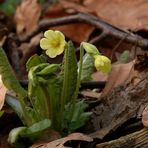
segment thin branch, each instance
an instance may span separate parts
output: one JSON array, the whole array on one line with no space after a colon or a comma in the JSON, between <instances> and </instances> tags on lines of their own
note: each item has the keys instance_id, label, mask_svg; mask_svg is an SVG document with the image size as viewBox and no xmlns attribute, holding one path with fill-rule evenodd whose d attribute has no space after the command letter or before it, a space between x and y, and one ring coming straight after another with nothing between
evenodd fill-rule
<instances>
[{"instance_id":1,"label":"thin branch","mask_svg":"<svg viewBox=\"0 0 148 148\"><path fill-rule=\"evenodd\" d=\"M93 44L97 42L99 42L107 36L107 32L103 31L100 35L96 37L89 41L89 43Z\"/></svg>"},{"instance_id":2,"label":"thin branch","mask_svg":"<svg viewBox=\"0 0 148 148\"><path fill-rule=\"evenodd\" d=\"M148 50L148 40L141 37L141 36L130 33L115 27L101 20L100 20L96 17L89 14L81 13L77 13L79 14L64 17L60 18L44 20L40 21L37 28L32 32L23 38L20 38L20 41L23 42L29 41L32 37L40 32L45 30L49 28L50 27L62 25L68 24L81 22L82 23L86 23L96 27L97 28L101 30L106 32L106 35L109 35L118 39L122 39L123 38L128 34L128 35L125 40L126 42L134 44L137 42L137 46L138 46L146 50Z\"/></svg>"}]
</instances>

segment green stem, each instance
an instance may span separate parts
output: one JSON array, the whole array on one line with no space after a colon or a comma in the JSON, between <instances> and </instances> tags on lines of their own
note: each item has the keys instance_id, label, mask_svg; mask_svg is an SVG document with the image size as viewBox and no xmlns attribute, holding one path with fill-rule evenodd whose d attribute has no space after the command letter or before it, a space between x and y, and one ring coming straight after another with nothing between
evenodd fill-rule
<instances>
[{"instance_id":1,"label":"green stem","mask_svg":"<svg viewBox=\"0 0 148 148\"><path fill-rule=\"evenodd\" d=\"M77 83L76 88L75 94L73 98L73 102L76 103L76 100L78 97L79 90L81 82L81 77L83 65L83 61L84 49L82 45L80 45L80 63L78 73Z\"/></svg>"},{"instance_id":2,"label":"green stem","mask_svg":"<svg viewBox=\"0 0 148 148\"><path fill-rule=\"evenodd\" d=\"M25 123L28 127L29 126L33 124L32 121L29 116L27 112L28 112L26 108L27 105L25 104L24 99L22 96L18 96L20 103L22 108L25 121Z\"/></svg>"},{"instance_id":3,"label":"green stem","mask_svg":"<svg viewBox=\"0 0 148 148\"><path fill-rule=\"evenodd\" d=\"M73 98L72 103L72 107L71 116L72 118L75 111L76 99L77 101L80 86L81 82L81 77L83 65L83 61L84 49L82 45L80 45L80 63L78 71L77 82L76 88Z\"/></svg>"}]
</instances>

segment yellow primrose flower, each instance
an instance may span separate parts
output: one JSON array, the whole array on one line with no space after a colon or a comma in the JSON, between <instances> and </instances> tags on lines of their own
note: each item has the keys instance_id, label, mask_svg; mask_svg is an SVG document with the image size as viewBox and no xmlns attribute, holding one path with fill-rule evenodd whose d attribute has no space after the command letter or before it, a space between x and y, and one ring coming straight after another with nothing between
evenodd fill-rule
<instances>
[{"instance_id":1,"label":"yellow primrose flower","mask_svg":"<svg viewBox=\"0 0 148 148\"><path fill-rule=\"evenodd\" d=\"M46 50L46 54L50 57L53 58L63 53L66 42L65 40L65 36L59 31L58 31L49 30L44 33L45 38L42 38L40 41L40 47L44 50Z\"/></svg>"},{"instance_id":2,"label":"yellow primrose flower","mask_svg":"<svg viewBox=\"0 0 148 148\"><path fill-rule=\"evenodd\" d=\"M95 57L94 55L95 61L94 63L97 70L98 71L102 71L100 72L106 73L110 72L111 68L111 63L110 59L105 56L101 55L96 55Z\"/></svg>"},{"instance_id":3,"label":"yellow primrose flower","mask_svg":"<svg viewBox=\"0 0 148 148\"><path fill-rule=\"evenodd\" d=\"M97 47L92 44L85 42L83 42L81 43L83 47L86 51L88 54L96 55L100 54L97 48L95 48Z\"/></svg>"}]
</instances>

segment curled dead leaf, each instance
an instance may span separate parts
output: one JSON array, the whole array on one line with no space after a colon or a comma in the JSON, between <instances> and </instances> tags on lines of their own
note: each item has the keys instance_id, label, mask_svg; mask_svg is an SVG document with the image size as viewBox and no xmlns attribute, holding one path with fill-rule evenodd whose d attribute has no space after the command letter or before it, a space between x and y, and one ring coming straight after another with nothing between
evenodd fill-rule
<instances>
[{"instance_id":1,"label":"curled dead leaf","mask_svg":"<svg viewBox=\"0 0 148 148\"><path fill-rule=\"evenodd\" d=\"M95 92L91 90L84 90L79 93L85 97L91 98L95 98L100 99L100 96L101 94L97 92Z\"/></svg>"},{"instance_id":2,"label":"curled dead leaf","mask_svg":"<svg viewBox=\"0 0 148 148\"><path fill-rule=\"evenodd\" d=\"M74 24L70 24L54 27L52 27L49 29L58 30L64 33L64 35L73 41L77 43L82 43L80 42L88 40L89 37L94 30L94 27L91 25L84 23L72 23ZM73 4L74 3L69 1L65 1L61 0L63 1L59 1L59 3L57 3L48 8L48 9L45 16L46 20L47 18L50 19L59 18L64 16L68 16L70 14L64 10L66 9L70 9L74 7ZM76 2L75 5L77 5Z\"/></svg>"},{"instance_id":3,"label":"curled dead leaf","mask_svg":"<svg viewBox=\"0 0 148 148\"><path fill-rule=\"evenodd\" d=\"M29 33L33 31L37 26L37 24L41 14L41 7L37 2L37 0L23 0L20 6L17 7L15 15L15 19L17 32L18 34ZM25 33L24 31L25 29Z\"/></svg>"},{"instance_id":4,"label":"curled dead leaf","mask_svg":"<svg viewBox=\"0 0 148 148\"><path fill-rule=\"evenodd\" d=\"M144 110L142 114L142 122L145 127L148 127L148 105L147 105Z\"/></svg>"},{"instance_id":5,"label":"curled dead leaf","mask_svg":"<svg viewBox=\"0 0 148 148\"><path fill-rule=\"evenodd\" d=\"M134 62L132 60L132 62L125 64L121 64L113 65L111 73L110 73L108 78L107 83L101 95L101 97L103 97L110 93L113 89L113 88L118 86L122 84L130 78L131 78L132 75Z\"/></svg>"},{"instance_id":6,"label":"curled dead leaf","mask_svg":"<svg viewBox=\"0 0 148 148\"><path fill-rule=\"evenodd\" d=\"M81 133L73 133L71 134L66 137L53 141L49 143L36 145L37 146L33 146L30 148L67 148L69 147L65 147L64 144L69 141L73 140L78 141L83 141L92 142L93 140L94 139L89 136L85 135Z\"/></svg>"},{"instance_id":7,"label":"curled dead leaf","mask_svg":"<svg viewBox=\"0 0 148 148\"><path fill-rule=\"evenodd\" d=\"M93 11L92 10L88 8L83 6L80 1L74 1L64 0L60 0L59 2L66 11L66 12L70 12L74 13L79 12L92 13Z\"/></svg>"},{"instance_id":8,"label":"curled dead leaf","mask_svg":"<svg viewBox=\"0 0 148 148\"><path fill-rule=\"evenodd\" d=\"M124 29L130 29L135 31L143 29L146 30L148 30L148 20L147 22L148 16L147 10L148 6L148 1L142 0L135 0L137 1L130 0L126 1L128 0L85 0L84 3L85 6L90 9L94 11L97 15L97 16L105 21L106 21L115 26Z\"/></svg>"}]
</instances>

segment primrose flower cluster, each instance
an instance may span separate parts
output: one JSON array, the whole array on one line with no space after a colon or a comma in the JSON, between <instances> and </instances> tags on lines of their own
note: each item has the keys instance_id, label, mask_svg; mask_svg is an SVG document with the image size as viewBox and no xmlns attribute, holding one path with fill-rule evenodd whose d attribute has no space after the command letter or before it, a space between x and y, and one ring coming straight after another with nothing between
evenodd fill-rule
<instances>
[{"instance_id":1,"label":"primrose flower cluster","mask_svg":"<svg viewBox=\"0 0 148 148\"><path fill-rule=\"evenodd\" d=\"M46 54L50 57L53 58L57 56L58 55L62 54L64 50L65 44L66 44L65 37L62 33L58 31L49 30L44 33L45 38L42 38L40 41L40 45L43 50L46 50Z\"/></svg>"},{"instance_id":2,"label":"primrose flower cluster","mask_svg":"<svg viewBox=\"0 0 148 148\"><path fill-rule=\"evenodd\" d=\"M46 53L49 57L53 58L63 53L65 48L66 43L65 38L65 36L59 31L58 31L49 30L44 33L44 39L43 37L40 41L40 47L44 50L46 50ZM111 69L111 63L110 59L105 56L101 55L98 50L95 46L91 44L86 42L82 42L81 45L86 51L86 52L92 56L93 56L94 60L94 66L96 67L97 71L100 71L104 73L108 73Z\"/></svg>"},{"instance_id":3,"label":"primrose flower cluster","mask_svg":"<svg viewBox=\"0 0 148 148\"><path fill-rule=\"evenodd\" d=\"M82 42L82 44L87 53L88 53L94 57L95 61L94 63L97 70L98 71L100 71L104 73L108 73L111 69L111 63L110 59L105 56L101 55L98 50L94 45L84 42Z\"/></svg>"}]
</instances>

